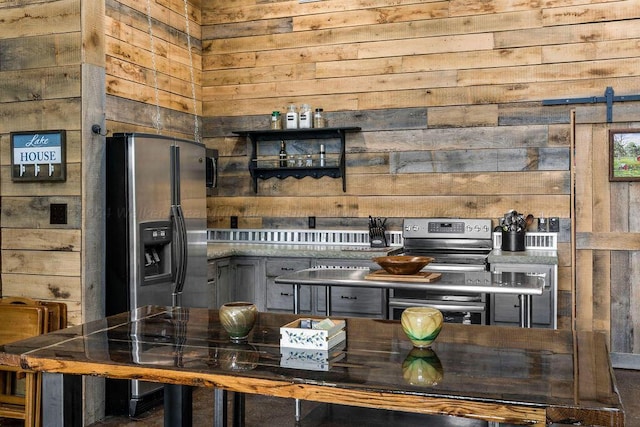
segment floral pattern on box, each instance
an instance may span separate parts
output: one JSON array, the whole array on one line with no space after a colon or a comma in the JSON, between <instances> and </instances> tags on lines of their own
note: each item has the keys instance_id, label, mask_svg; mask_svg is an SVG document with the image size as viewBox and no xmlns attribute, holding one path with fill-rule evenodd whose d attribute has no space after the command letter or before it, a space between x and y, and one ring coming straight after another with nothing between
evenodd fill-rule
<instances>
[{"instance_id":1,"label":"floral pattern on box","mask_svg":"<svg viewBox=\"0 0 640 427\"><path fill-rule=\"evenodd\" d=\"M301 327L301 323L305 324L309 319L299 319L280 328L281 337L280 338L280 346L287 348L317 349L322 350L327 350L346 339L346 334L344 330L345 324L345 320L337 320L333 321L334 325L328 329L317 329Z\"/></svg>"}]
</instances>

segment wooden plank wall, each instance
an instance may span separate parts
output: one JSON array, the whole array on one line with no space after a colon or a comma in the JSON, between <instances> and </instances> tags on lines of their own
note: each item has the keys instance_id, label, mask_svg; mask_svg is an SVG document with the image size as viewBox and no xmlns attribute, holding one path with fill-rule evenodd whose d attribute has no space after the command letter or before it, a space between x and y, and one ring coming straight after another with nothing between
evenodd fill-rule
<instances>
[{"instance_id":1,"label":"wooden plank wall","mask_svg":"<svg viewBox=\"0 0 640 427\"><path fill-rule=\"evenodd\" d=\"M638 255L640 251L640 220L637 213L640 196L640 182L609 182L609 130L634 128L640 130L640 103L614 105L614 123L603 123L604 108L579 108L576 115L576 277L576 328L584 330L600 330L610 332L610 351L614 353L640 354L640 281L638 273Z\"/></svg>"},{"instance_id":2,"label":"wooden plank wall","mask_svg":"<svg viewBox=\"0 0 640 427\"><path fill-rule=\"evenodd\" d=\"M185 0L105 0L106 6L106 83L107 103L106 107L107 129L111 132L144 132L200 140L202 136L200 117L202 112L200 0L190 0L185 4Z\"/></svg>"},{"instance_id":3,"label":"wooden plank wall","mask_svg":"<svg viewBox=\"0 0 640 427\"><path fill-rule=\"evenodd\" d=\"M1 228L2 296L24 296L67 303L70 324L80 320L82 295L81 276L82 231L81 168L81 84L82 38L80 24L81 0L59 0L46 2L31 0L0 2L2 21L0 28L0 161ZM65 129L67 133L67 181L60 183L13 183L10 175L11 159L10 132L47 130ZM49 207L51 203L64 203L68 205L68 223L64 225L49 225Z\"/></svg>"},{"instance_id":4,"label":"wooden plank wall","mask_svg":"<svg viewBox=\"0 0 640 427\"><path fill-rule=\"evenodd\" d=\"M181 0L152 0L148 2L151 19L147 18L147 2L106 0L104 5L92 1L83 6L81 0L18 0L0 3L3 24L0 29L0 124L1 157L0 180L2 202L2 295L18 295L68 302L70 324L81 323L84 308L94 313L100 310L100 261L99 206L84 205L99 203L101 141L88 131L92 123L104 124L109 132L138 131L167 134L192 139L200 136L201 92L201 58L200 1L196 0ZM65 183L13 183L10 178L10 131L66 129L68 176ZM68 225L49 225L49 207L51 203L66 203L68 207ZM95 16L104 16L104 24L94 25ZM89 14L83 27L81 12ZM88 242L91 247L83 249L82 242ZM191 39L187 40L187 16L189 32ZM152 39L156 48L151 54Z\"/></svg>"},{"instance_id":5,"label":"wooden plank wall","mask_svg":"<svg viewBox=\"0 0 640 427\"><path fill-rule=\"evenodd\" d=\"M560 326L571 326L570 175L570 105L542 106L543 99L603 96L606 86L613 86L617 94L635 93L640 85L640 71L637 66L640 10L635 1L490 2L475 0L432 1L416 0L365 2L354 0L312 2L240 0L232 2L204 2L202 9L203 61L203 114L205 142L220 150L222 171L217 196L209 199L209 226L227 228L231 216L238 216L240 227L306 227L308 216L316 216L318 228L365 227L368 215L388 217L393 227L400 227L402 217L452 216L497 218L510 209L541 216L557 216L561 218L560 271ZM271 110L285 111L290 103L324 107L330 126L360 126L364 129L347 141L347 192L342 194L340 180L310 178L260 181L258 194L253 193L247 168L250 150L246 140L231 135L233 130L267 128Z\"/></svg>"}]
</instances>

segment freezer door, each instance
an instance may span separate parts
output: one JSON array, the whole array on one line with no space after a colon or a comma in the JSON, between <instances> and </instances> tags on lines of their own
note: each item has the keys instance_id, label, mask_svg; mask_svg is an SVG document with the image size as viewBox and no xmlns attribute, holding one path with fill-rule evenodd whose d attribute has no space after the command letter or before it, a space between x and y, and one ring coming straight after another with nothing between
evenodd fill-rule
<instances>
[{"instance_id":1,"label":"freezer door","mask_svg":"<svg viewBox=\"0 0 640 427\"><path fill-rule=\"evenodd\" d=\"M127 139L128 149L128 191L130 215L129 220L130 240L129 257L130 267L129 288L131 308L149 304L171 305L172 274L160 279L145 280L145 265L154 260L146 259L151 256L149 247L145 248L143 237L148 234L149 225L165 223L171 216L171 191L170 156L173 139L145 135L133 134ZM174 269L171 246L169 242L168 250L160 251L158 246L158 256L162 256L162 262L169 272Z\"/></svg>"},{"instance_id":2,"label":"freezer door","mask_svg":"<svg viewBox=\"0 0 640 427\"><path fill-rule=\"evenodd\" d=\"M188 253L187 258L185 283L179 299L179 305L187 307L210 307L213 300L213 290L208 288L207 276L206 195L206 153L204 145L193 142L178 140L176 144L179 154L179 169L177 173L179 177L179 200L186 227Z\"/></svg>"}]
</instances>

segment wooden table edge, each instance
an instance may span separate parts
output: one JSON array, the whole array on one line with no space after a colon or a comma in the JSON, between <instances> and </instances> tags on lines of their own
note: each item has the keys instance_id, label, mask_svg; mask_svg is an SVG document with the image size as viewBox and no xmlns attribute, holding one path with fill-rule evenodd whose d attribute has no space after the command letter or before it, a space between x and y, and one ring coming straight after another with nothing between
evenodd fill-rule
<instances>
[{"instance_id":1,"label":"wooden table edge","mask_svg":"<svg viewBox=\"0 0 640 427\"><path fill-rule=\"evenodd\" d=\"M354 406L435 415L450 415L503 423L537 424L545 425L547 419L546 408L542 405L538 405L513 402L489 402L471 399L422 396L418 394L389 392L373 389L366 390L354 388L286 381L197 372L178 372L154 367L110 365L82 362L55 361L24 355L23 364L33 370L57 374L98 376L120 379L139 379L161 383L213 388L236 392Z\"/></svg>"}]
</instances>

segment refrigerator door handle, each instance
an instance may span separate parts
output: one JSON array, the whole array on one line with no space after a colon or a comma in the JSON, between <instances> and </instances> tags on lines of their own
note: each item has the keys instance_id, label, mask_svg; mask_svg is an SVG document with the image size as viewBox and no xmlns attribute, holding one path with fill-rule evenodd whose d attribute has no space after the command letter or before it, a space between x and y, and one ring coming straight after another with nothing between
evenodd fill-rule
<instances>
[{"instance_id":1,"label":"refrigerator door handle","mask_svg":"<svg viewBox=\"0 0 640 427\"><path fill-rule=\"evenodd\" d=\"M173 278L172 306L180 306L180 295L183 289L186 275L187 251L187 243L186 226L181 206L173 204L171 208L174 231L173 254L175 262L175 266Z\"/></svg>"},{"instance_id":2,"label":"refrigerator door handle","mask_svg":"<svg viewBox=\"0 0 640 427\"><path fill-rule=\"evenodd\" d=\"M177 282L176 293L179 294L181 293L184 287L186 279L187 268L188 260L188 253L187 230L186 223L181 205L177 205L178 221L180 225L180 239L181 245L179 249L181 253L179 276Z\"/></svg>"}]
</instances>

